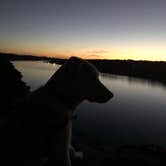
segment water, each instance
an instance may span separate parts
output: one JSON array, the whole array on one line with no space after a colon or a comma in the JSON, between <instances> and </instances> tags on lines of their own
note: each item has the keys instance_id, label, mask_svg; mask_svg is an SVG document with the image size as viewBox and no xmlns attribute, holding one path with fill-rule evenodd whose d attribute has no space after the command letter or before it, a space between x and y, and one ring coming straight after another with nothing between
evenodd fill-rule
<instances>
[{"instance_id":1,"label":"water","mask_svg":"<svg viewBox=\"0 0 166 166\"><path fill-rule=\"evenodd\" d=\"M118 76L107 74L101 74L100 79L103 83L107 87L114 93L114 98L108 102L103 104L99 104L89 103L85 101L77 108L77 112L78 118L73 122L74 124L73 131L75 135L79 136L79 138L90 143L105 146L117 146L125 144L155 144L159 145L166 146L166 87L161 84L156 82L152 82L142 79L136 79L124 76ZM45 83L50 77L60 66L41 62L20 61L13 62L15 66L23 75L23 79L29 86L30 84L32 90L36 89Z\"/></svg>"},{"instance_id":2,"label":"water","mask_svg":"<svg viewBox=\"0 0 166 166\"><path fill-rule=\"evenodd\" d=\"M55 65L48 63L44 63L41 61L13 61L13 63L18 70L22 73L23 77L23 81L24 81L30 86L32 91L45 84L47 81L52 75L60 66L61 65Z\"/></svg>"}]
</instances>

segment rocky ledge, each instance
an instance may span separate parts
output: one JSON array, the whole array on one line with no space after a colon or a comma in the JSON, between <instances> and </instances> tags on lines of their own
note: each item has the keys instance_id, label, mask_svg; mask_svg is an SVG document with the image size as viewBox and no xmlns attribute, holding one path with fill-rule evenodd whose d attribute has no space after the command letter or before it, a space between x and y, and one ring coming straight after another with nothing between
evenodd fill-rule
<instances>
[{"instance_id":1,"label":"rocky ledge","mask_svg":"<svg viewBox=\"0 0 166 166\"><path fill-rule=\"evenodd\" d=\"M100 148L88 146L84 144L79 144L76 148L84 153L84 159L82 160L78 160L72 161L73 166L122 166L126 165L129 166L165 166L166 164L166 149L160 146L154 145L124 145L114 149L112 148Z\"/></svg>"},{"instance_id":2,"label":"rocky ledge","mask_svg":"<svg viewBox=\"0 0 166 166\"><path fill-rule=\"evenodd\" d=\"M18 101L22 100L29 92L29 87L21 80L22 76L20 72L15 69L13 65L6 56L2 56L1 54L0 59L0 101L1 103L0 116L2 119L5 115L6 117L8 113L13 110L14 105L16 105Z\"/></svg>"}]
</instances>

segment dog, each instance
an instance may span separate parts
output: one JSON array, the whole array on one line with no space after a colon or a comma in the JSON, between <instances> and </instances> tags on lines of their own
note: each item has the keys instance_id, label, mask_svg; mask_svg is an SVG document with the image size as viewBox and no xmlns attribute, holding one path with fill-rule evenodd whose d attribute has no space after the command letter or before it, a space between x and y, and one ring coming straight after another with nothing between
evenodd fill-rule
<instances>
[{"instance_id":1,"label":"dog","mask_svg":"<svg viewBox=\"0 0 166 166\"><path fill-rule=\"evenodd\" d=\"M82 153L77 153L71 145L72 131L72 118L76 108L82 101L87 100L90 102L104 103L113 97L113 93L108 90L99 80L99 73L95 67L91 64L84 60L80 58L75 57L71 57L66 63L59 68L47 82L45 85L34 91L29 95L25 106L24 107L23 115L19 115L21 118L21 122L16 126L21 126L18 131L19 135L19 140L17 137L17 142L19 142L17 148L20 153L16 157L20 156L19 157L19 163L17 159L17 165L27 166L31 165L32 166L48 165L53 166L57 165L60 166L71 166L71 162L70 155L78 156ZM43 159L46 159L46 162L44 163Z\"/></svg>"}]
</instances>

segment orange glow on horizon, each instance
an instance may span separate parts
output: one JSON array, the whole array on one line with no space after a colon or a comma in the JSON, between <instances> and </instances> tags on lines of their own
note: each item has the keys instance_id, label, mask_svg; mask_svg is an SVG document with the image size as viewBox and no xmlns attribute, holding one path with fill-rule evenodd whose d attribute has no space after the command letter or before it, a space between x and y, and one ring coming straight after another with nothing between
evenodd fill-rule
<instances>
[{"instance_id":1,"label":"orange glow on horizon","mask_svg":"<svg viewBox=\"0 0 166 166\"><path fill-rule=\"evenodd\" d=\"M59 58L64 59L68 58L72 56L76 56L80 57L84 59L124 59L141 60L160 61L166 61L166 50L165 48L160 46L150 47L143 46L135 47L137 46L132 47L122 46L124 47L119 47L108 49L110 48L97 50L89 49L78 49L75 51L70 50L64 51L62 49L57 51L52 49L31 49L16 49L12 48L8 49L7 48L3 49L0 49L0 52L13 53L23 55L27 55L42 56Z\"/></svg>"}]
</instances>

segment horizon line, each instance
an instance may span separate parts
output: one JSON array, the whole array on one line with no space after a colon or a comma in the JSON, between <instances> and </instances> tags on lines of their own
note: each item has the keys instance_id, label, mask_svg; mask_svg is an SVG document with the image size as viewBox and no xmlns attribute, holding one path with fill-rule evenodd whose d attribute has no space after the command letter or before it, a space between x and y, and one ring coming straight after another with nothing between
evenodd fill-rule
<instances>
[{"instance_id":1,"label":"horizon line","mask_svg":"<svg viewBox=\"0 0 166 166\"><path fill-rule=\"evenodd\" d=\"M29 56L33 57L46 58L55 59L59 59L66 60L70 58L71 57L75 57L73 56L75 55L70 56L66 58L55 57L51 56L42 55L32 54L28 54L22 53L24 54L19 53L9 52L1 52L0 50L0 55L2 54L6 54L18 56ZM141 59L137 60L133 59L119 59L121 58L117 59L113 59L101 58L97 58L95 59L91 58L87 59L89 58L84 58L79 56L75 56L76 57L77 57L87 60L102 60L119 61L117 60L122 61L140 61L155 62L166 62L166 61L162 60L149 60Z\"/></svg>"}]
</instances>

